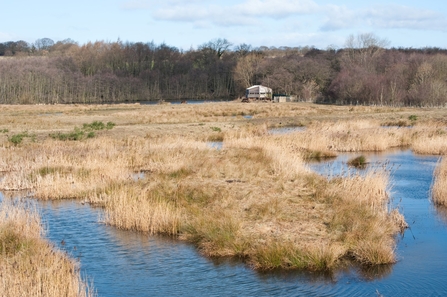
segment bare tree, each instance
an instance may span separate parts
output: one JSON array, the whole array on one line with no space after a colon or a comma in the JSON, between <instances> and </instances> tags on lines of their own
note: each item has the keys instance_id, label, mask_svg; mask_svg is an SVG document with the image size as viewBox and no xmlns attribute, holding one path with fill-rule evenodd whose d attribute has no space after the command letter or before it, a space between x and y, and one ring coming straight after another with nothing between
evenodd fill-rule
<instances>
[{"instance_id":1,"label":"bare tree","mask_svg":"<svg viewBox=\"0 0 447 297\"><path fill-rule=\"evenodd\" d=\"M223 39L219 38L208 42L204 44L199 47L199 50L209 50L216 54L219 59L221 59L223 55L232 45L227 39Z\"/></svg>"},{"instance_id":2,"label":"bare tree","mask_svg":"<svg viewBox=\"0 0 447 297\"><path fill-rule=\"evenodd\" d=\"M40 38L42 39L37 39L34 44L35 48L40 51L43 50L48 50L54 45L54 41L52 39L48 38Z\"/></svg>"},{"instance_id":3,"label":"bare tree","mask_svg":"<svg viewBox=\"0 0 447 297\"><path fill-rule=\"evenodd\" d=\"M371 61L382 52L385 47L389 45L389 41L386 39L382 39L378 37L372 33L364 33L356 36L350 35L346 41L345 45L346 49L345 62L351 65L360 65L367 68L371 67Z\"/></svg>"},{"instance_id":4,"label":"bare tree","mask_svg":"<svg viewBox=\"0 0 447 297\"><path fill-rule=\"evenodd\" d=\"M249 87L249 86L253 85L255 76L256 73L262 60L262 58L260 55L252 53L239 58L236 66L233 72L234 74L234 79L245 88Z\"/></svg>"}]
</instances>

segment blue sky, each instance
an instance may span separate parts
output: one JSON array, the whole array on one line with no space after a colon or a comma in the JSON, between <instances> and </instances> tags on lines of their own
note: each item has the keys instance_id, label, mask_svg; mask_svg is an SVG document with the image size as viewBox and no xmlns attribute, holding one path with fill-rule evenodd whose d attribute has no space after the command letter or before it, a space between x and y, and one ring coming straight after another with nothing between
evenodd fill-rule
<instances>
[{"instance_id":1,"label":"blue sky","mask_svg":"<svg viewBox=\"0 0 447 297\"><path fill-rule=\"evenodd\" d=\"M0 7L0 42L24 40L31 43L40 38L51 38L54 42L70 38L81 44L97 41L150 42L161 43L187 50L218 38L225 38L235 45L246 43L254 47L263 46L313 46L325 50L328 46L342 48L350 34L373 33L380 38L389 40L389 47L436 47L447 48L447 0L410 0L364 1L342 0L338 1L318 0L217 0L213 1L199 0L79 0L75 1L47 0L1 0Z\"/></svg>"}]
</instances>

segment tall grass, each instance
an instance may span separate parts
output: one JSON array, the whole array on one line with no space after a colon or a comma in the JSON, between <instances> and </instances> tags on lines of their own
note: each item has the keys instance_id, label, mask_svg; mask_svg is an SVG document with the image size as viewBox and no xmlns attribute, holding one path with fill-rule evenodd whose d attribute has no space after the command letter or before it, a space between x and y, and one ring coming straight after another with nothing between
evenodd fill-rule
<instances>
[{"instance_id":1,"label":"tall grass","mask_svg":"<svg viewBox=\"0 0 447 297\"><path fill-rule=\"evenodd\" d=\"M105 189L96 193L97 196L90 201L99 201L105 208L104 222L124 230L132 230L155 234L178 235L181 217L180 211L176 206L174 201L169 201L165 195L169 193L160 193L160 189L155 186L149 188L139 184L118 184L109 186ZM101 200L96 200L98 196Z\"/></svg>"},{"instance_id":2,"label":"tall grass","mask_svg":"<svg viewBox=\"0 0 447 297\"><path fill-rule=\"evenodd\" d=\"M22 206L13 205L5 199L0 205L0 273L1 277L0 288L1 296L94 296L92 288L81 279L78 265L61 252L56 250L42 238L42 226L38 214Z\"/></svg>"},{"instance_id":3,"label":"tall grass","mask_svg":"<svg viewBox=\"0 0 447 297\"><path fill-rule=\"evenodd\" d=\"M413 150L417 153L423 154L440 155L447 155L447 136L445 133L435 134L429 133L425 133L415 139L412 145ZM439 133L438 131L434 133Z\"/></svg>"},{"instance_id":4,"label":"tall grass","mask_svg":"<svg viewBox=\"0 0 447 297\"><path fill-rule=\"evenodd\" d=\"M443 206L447 206L447 159L443 158L437 165L434 176L434 182L432 186L432 199L435 204Z\"/></svg>"},{"instance_id":5,"label":"tall grass","mask_svg":"<svg viewBox=\"0 0 447 297\"><path fill-rule=\"evenodd\" d=\"M88 142L63 142L56 146L54 139L26 146L5 157L15 160L19 154L27 167L14 166L1 182L2 186L11 183L13 188L30 187L37 198L46 199L79 198L105 207L104 222L125 230L135 230L152 234L165 234L194 242L202 253L209 256L233 256L243 258L255 268L266 269L278 267L289 268L328 269L335 267L341 257L352 255L361 263L378 264L394 261L393 236L398 230L386 209L386 192L387 176L379 174L327 180L309 171L302 159L302 152L296 149L293 137L268 136L264 128L257 129L250 128L229 136L224 149L219 151L211 149L203 142L181 137L166 136L153 139L135 137L122 140L115 140L108 138L94 139ZM142 171L144 176L136 178ZM373 242L383 242L379 246Z\"/></svg>"},{"instance_id":6,"label":"tall grass","mask_svg":"<svg viewBox=\"0 0 447 297\"><path fill-rule=\"evenodd\" d=\"M388 172L384 169L343 177L335 177L329 180L310 171L304 160L312 156L333 156L342 151L379 151L394 147L408 147L428 133L422 128L424 118L418 114L417 126L412 128L382 127L382 122L390 122L397 112L406 112L404 119L414 111L361 107L350 110L343 107L268 104L251 105L229 104L193 106L100 106L58 107L68 115L60 119L36 118L31 127L20 117L12 116L19 111L15 107L1 108L7 114L0 119L0 126L10 126L14 121L18 129L33 131L40 129L36 142L14 146L5 141L0 148L0 171L4 172L4 178L0 180L0 190L28 190L35 197L41 199L81 199L104 208L103 221L120 229L167 235L193 242L205 256L237 256L256 269L295 268L322 270L335 268L345 256L367 265L395 262L395 236L406 224L399 211L388 209ZM53 123L52 129L67 130L99 117L105 121L113 120L118 126L96 138L74 142L62 142L48 137L47 123ZM268 128L299 121L307 126L304 131L283 135L269 135ZM210 149L205 141L218 138L226 142L221 150ZM37 111L29 110L25 105L22 112L41 112L42 107L36 107ZM255 115L251 120L243 119L242 114ZM440 127L426 125L426 130L434 131Z\"/></svg>"}]
</instances>

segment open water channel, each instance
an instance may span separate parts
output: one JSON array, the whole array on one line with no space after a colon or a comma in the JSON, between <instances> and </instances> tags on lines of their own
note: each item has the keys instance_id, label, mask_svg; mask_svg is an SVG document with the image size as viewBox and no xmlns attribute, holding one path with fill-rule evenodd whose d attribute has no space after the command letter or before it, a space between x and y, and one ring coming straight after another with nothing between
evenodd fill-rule
<instances>
[{"instance_id":1,"label":"open water channel","mask_svg":"<svg viewBox=\"0 0 447 297\"><path fill-rule=\"evenodd\" d=\"M433 172L439 157L414 155L411 151L396 151L387 153L366 155L372 166L386 164L391 170L392 187L391 192L393 206L400 208L410 226L403 236L399 236L397 250L399 260L396 264L365 269L354 267L324 275L303 272L287 271L261 273L254 271L237 261L207 259L198 254L193 246L173 239L119 230L100 223L101 210L73 201L51 202L37 202L38 208L47 229L47 237L60 249L79 261L83 277L92 283L99 296L443 296L447 295L447 222L445 210L435 208L429 198ZM344 154L328 162L310 164L311 168L323 174L331 175L347 171L345 162L354 155Z\"/></svg>"}]
</instances>

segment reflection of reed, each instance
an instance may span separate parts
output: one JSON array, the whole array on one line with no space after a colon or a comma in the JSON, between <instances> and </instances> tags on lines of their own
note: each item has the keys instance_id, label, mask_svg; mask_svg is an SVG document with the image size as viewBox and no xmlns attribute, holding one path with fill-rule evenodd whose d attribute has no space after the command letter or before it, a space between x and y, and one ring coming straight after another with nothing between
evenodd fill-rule
<instances>
[{"instance_id":1,"label":"reflection of reed","mask_svg":"<svg viewBox=\"0 0 447 297\"><path fill-rule=\"evenodd\" d=\"M23 190L19 191L2 191L1 194L2 194L4 198L11 199L17 199L25 197L29 197L30 195L30 193L26 190Z\"/></svg>"},{"instance_id":2,"label":"reflection of reed","mask_svg":"<svg viewBox=\"0 0 447 297\"><path fill-rule=\"evenodd\" d=\"M353 260L345 259L341 261L343 262L338 269L325 271L313 272L298 270L281 270L257 271L258 278L267 279L274 277L290 281L297 280L304 281L315 284L323 284L336 283L341 276L345 275L349 275L355 270L363 281L376 281L385 278L391 274L393 269L393 264L379 265L358 265Z\"/></svg>"},{"instance_id":3,"label":"reflection of reed","mask_svg":"<svg viewBox=\"0 0 447 297\"><path fill-rule=\"evenodd\" d=\"M386 264L382 265L372 265L362 266L359 270L359 276L366 281L373 281L385 278L391 274L393 267L393 265L389 264Z\"/></svg>"},{"instance_id":4,"label":"reflection of reed","mask_svg":"<svg viewBox=\"0 0 447 297\"><path fill-rule=\"evenodd\" d=\"M447 207L443 206L435 206L437 216L443 221L443 223L447 224Z\"/></svg>"},{"instance_id":5,"label":"reflection of reed","mask_svg":"<svg viewBox=\"0 0 447 297\"><path fill-rule=\"evenodd\" d=\"M336 270L318 271L294 270L275 269L271 270L256 271L256 274L261 280L268 281L273 278L280 279L284 281L290 282L297 281L304 281L308 283L315 284L335 284L337 281L337 275L340 273L346 272L342 267Z\"/></svg>"}]
</instances>

